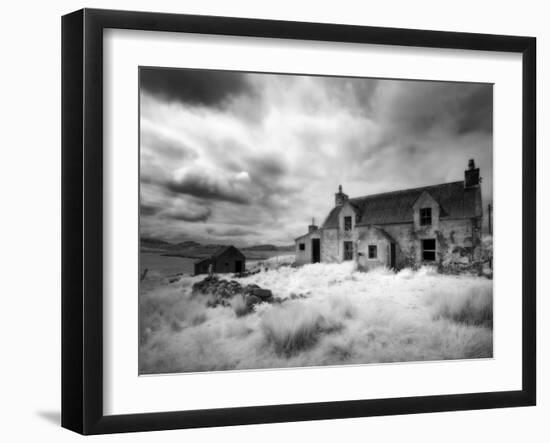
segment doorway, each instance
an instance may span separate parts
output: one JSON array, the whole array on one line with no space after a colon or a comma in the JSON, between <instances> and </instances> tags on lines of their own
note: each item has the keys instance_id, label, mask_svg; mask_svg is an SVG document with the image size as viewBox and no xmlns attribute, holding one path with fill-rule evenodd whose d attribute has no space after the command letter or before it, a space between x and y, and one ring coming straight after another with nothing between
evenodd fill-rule
<instances>
[{"instance_id":1,"label":"doorway","mask_svg":"<svg viewBox=\"0 0 550 443\"><path fill-rule=\"evenodd\" d=\"M319 263L320 261L320 239L312 239L311 243L312 249L312 263Z\"/></svg>"},{"instance_id":2,"label":"doorway","mask_svg":"<svg viewBox=\"0 0 550 443\"><path fill-rule=\"evenodd\" d=\"M351 241L344 241L343 244L344 249L343 254L343 260L346 261L353 260L353 242Z\"/></svg>"},{"instance_id":3,"label":"doorway","mask_svg":"<svg viewBox=\"0 0 550 443\"><path fill-rule=\"evenodd\" d=\"M390 246L390 268L392 269L396 269L396 245L395 243L391 243Z\"/></svg>"},{"instance_id":4,"label":"doorway","mask_svg":"<svg viewBox=\"0 0 550 443\"><path fill-rule=\"evenodd\" d=\"M240 273L243 272L243 265L242 267L243 262L241 260L237 260L236 262L235 260L235 271L236 273Z\"/></svg>"}]
</instances>

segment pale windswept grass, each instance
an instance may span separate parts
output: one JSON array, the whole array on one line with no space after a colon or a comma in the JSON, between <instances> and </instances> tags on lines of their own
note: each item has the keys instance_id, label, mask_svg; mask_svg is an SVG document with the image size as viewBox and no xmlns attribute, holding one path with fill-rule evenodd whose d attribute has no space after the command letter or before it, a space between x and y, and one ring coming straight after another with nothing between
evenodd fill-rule
<instances>
[{"instance_id":1,"label":"pale windswept grass","mask_svg":"<svg viewBox=\"0 0 550 443\"><path fill-rule=\"evenodd\" d=\"M189 282L182 281L183 285L170 285L162 284L149 291L140 294L139 307L140 337L140 343L146 343L150 337L156 335L160 330L168 328L170 331L178 332L187 327L199 325L205 321L209 312L205 303L207 299L198 300L192 297ZM159 282L164 282L164 280L159 280Z\"/></svg>"},{"instance_id":2,"label":"pale windswept grass","mask_svg":"<svg viewBox=\"0 0 550 443\"><path fill-rule=\"evenodd\" d=\"M234 311L238 318L248 314L249 313L249 309L243 296L239 294L240 295L234 296L230 303L230 304Z\"/></svg>"},{"instance_id":3,"label":"pale windswept grass","mask_svg":"<svg viewBox=\"0 0 550 443\"><path fill-rule=\"evenodd\" d=\"M446 318L458 323L469 325L492 327L493 321L493 301L492 286L486 285L487 286L475 287L463 292L455 291L449 291L437 292L432 295L433 313L435 319Z\"/></svg>"},{"instance_id":4,"label":"pale windswept grass","mask_svg":"<svg viewBox=\"0 0 550 443\"><path fill-rule=\"evenodd\" d=\"M191 296L191 285L202 277L183 277L171 285L164 282L144 288L140 295L140 346L139 359L140 373L162 373L353 364L438 360L491 357L493 352L492 311L493 302L492 281L481 277L440 275L428 269L402 271L398 274L382 269L367 273L358 272L352 264L346 263L340 265L328 264L309 265L299 268L286 266L261 272L238 280L242 285L255 284L271 290L280 303L256 305L251 309L240 295L235 296L228 306L207 307L209 296Z\"/></svg>"},{"instance_id":5,"label":"pale windswept grass","mask_svg":"<svg viewBox=\"0 0 550 443\"><path fill-rule=\"evenodd\" d=\"M333 332L341 328L342 324L336 319L325 316L315 308L305 309L302 304L295 303L291 303L286 306L278 306L265 312L261 321L261 328L268 344L273 345L275 351L278 355L291 356L296 354L313 346L318 340L322 334Z\"/></svg>"}]
</instances>

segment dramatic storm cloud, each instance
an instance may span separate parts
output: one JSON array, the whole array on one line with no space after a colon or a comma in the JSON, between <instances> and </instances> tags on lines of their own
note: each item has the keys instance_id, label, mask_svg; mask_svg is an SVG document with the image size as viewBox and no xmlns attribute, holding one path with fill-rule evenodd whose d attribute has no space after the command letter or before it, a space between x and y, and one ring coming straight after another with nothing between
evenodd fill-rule
<instances>
[{"instance_id":1,"label":"dramatic storm cloud","mask_svg":"<svg viewBox=\"0 0 550 443\"><path fill-rule=\"evenodd\" d=\"M178 101L184 104L211 106L220 106L227 100L236 95L245 94L251 91L248 85L246 77L239 73L227 72L220 76L217 71L195 70L163 69L140 69L140 83L143 90L155 95L166 101Z\"/></svg>"},{"instance_id":2,"label":"dramatic storm cloud","mask_svg":"<svg viewBox=\"0 0 550 443\"><path fill-rule=\"evenodd\" d=\"M142 234L170 241L188 240L243 245L268 243L286 245L305 232L312 218L320 224L334 203L334 195L339 184L352 197L394 190L461 180L469 159L473 157L481 170L484 205L492 201L492 85L483 84L258 74L213 71L141 68L140 93L141 224Z\"/></svg>"}]
</instances>

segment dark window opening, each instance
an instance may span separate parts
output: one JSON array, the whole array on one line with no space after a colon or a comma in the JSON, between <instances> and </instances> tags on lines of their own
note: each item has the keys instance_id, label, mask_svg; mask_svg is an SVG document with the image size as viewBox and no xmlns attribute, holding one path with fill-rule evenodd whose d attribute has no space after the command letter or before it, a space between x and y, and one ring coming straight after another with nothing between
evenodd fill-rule
<instances>
[{"instance_id":1,"label":"dark window opening","mask_svg":"<svg viewBox=\"0 0 550 443\"><path fill-rule=\"evenodd\" d=\"M305 249L305 243L299 243L299 249L300 251L304 251Z\"/></svg>"},{"instance_id":2,"label":"dark window opening","mask_svg":"<svg viewBox=\"0 0 550 443\"><path fill-rule=\"evenodd\" d=\"M345 216L344 219L344 230L347 231L351 231L352 229L352 217L350 216Z\"/></svg>"},{"instance_id":3,"label":"dark window opening","mask_svg":"<svg viewBox=\"0 0 550 443\"><path fill-rule=\"evenodd\" d=\"M424 226L433 224L432 223L432 209L430 208L421 208L420 211L420 225Z\"/></svg>"},{"instance_id":4,"label":"dark window opening","mask_svg":"<svg viewBox=\"0 0 550 443\"><path fill-rule=\"evenodd\" d=\"M426 239L422 240L422 259L425 261L435 261L436 259L436 243L435 239Z\"/></svg>"},{"instance_id":5,"label":"dark window opening","mask_svg":"<svg viewBox=\"0 0 550 443\"><path fill-rule=\"evenodd\" d=\"M345 241L344 244L344 260L353 260L353 242L349 241Z\"/></svg>"},{"instance_id":6,"label":"dark window opening","mask_svg":"<svg viewBox=\"0 0 550 443\"><path fill-rule=\"evenodd\" d=\"M377 257L377 245L369 245L368 248L368 258L371 259L376 259Z\"/></svg>"}]
</instances>

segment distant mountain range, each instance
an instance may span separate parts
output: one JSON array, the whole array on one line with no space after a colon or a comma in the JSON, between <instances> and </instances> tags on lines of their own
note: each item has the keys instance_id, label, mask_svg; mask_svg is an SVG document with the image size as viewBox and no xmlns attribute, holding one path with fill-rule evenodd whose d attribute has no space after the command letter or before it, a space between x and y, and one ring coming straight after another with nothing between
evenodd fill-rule
<instances>
[{"instance_id":1,"label":"distant mountain range","mask_svg":"<svg viewBox=\"0 0 550 443\"><path fill-rule=\"evenodd\" d=\"M141 252L164 252L164 255L170 255L194 258L200 258L211 255L219 248L227 245L215 244L203 244L193 241L187 241L176 243L171 243L158 239L150 237L141 237L140 248ZM247 258L256 259L260 259L275 255L279 252L289 252L294 250L294 245L278 246L270 244L262 244L238 248L244 253Z\"/></svg>"},{"instance_id":2,"label":"distant mountain range","mask_svg":"<svg viewBox=\"0 0 550 443\"><path fill-rule=\"evenodd\" d=\"M289 251L294 250L294 245L277 246L269 244L260 244L262 245L257 245L240 248L240 249L245 250L252 250L273 251Z\"/></svg>"}]
</instances>

